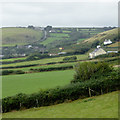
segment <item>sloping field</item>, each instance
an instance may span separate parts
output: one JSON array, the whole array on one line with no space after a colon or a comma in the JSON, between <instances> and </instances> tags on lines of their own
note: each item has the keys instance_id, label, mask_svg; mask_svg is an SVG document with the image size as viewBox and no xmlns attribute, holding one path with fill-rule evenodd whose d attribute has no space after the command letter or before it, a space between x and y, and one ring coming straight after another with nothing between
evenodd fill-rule
<instances>
[{"instance_id":1,"label":"sloping field","mask_svg":"<svg viewBox=\"0 0 120 120\"><path fill-rule=\"evenodd\" d=\"M85 40L84 42L88 42L89 43L93 42L97 40L101 41L102 39L102 43L106 38L109 39L113 39L117 37L118 35L118 29L116 29L118 28L114 29L100 33L99 34L94 36L90 38Z\"/></svg>"},{"instance_id":2,"label":"sloping field","mask_svg":"<svg viewBox=\"0 0 120 120\"><path fill-rule=\"evenodd\" d=\"M37 60L31 61L27 62L29 61L21 62L17 63L7 64L2 65L2 67L13 66L18 66L25 65L38 64L44 64L52 62L59 62L64 60L62 59L66 56L62 57L58 57L52 58L48 58ZM82 55L76 55L77 59L79 60L83 60L88 59L88 55L86 54ZM1 64L0 66L1 68Z\"/></svg>"},{"instance_id":3,"label":"sloping field","mask_svg":"<svg viewBox=\"0 0 120 120\"><path fill-rule=\"evenodd\" d=\"M114 43L110 45L106 46L109 47L120 47L120 42L115 42L117 43Z\"/></svg>"},{"instance_id":4,"label":"sloping field","mask_svg":"<svg viewBox=\"0 0 120 120\"><path fill-rule=\"evenodd\" d=\"M53 42L57 40L67 40L67 38L57 37L50 37L48 38L44 41L40 43L46 45Z\"/></svg>"},{"instance_id":5,"label":"sloping field","mask_svg":"<svg viewBox=\"0 0 120 120\"><path fill-rule=\"evenodd\" d=\"M79 62L72 62L70 63L64 63L60 64L59 62L59 64L47 65L41 65L30 67L17 68L5 69L3 70L22 70L28 72L26 71L30 71L30 69L34 69L47 68L54 68L59 67L63 67L67 66L65 67L69 66L73 66Z\"/></svg>"},{"instance_id":6,"label":"sloping field","mask_svg":"<svg viewBox=\"0 0 120 120\"><path fill-rule=\"evenodd\" d=\"M22 45L34 42L40 40L42 36L42 31L37 31L32 29L26 28L17 28L13 27L13 28L11 27L9 28L2 28L2 43L4 47L4 45L6 46L21 45Z\"/></svg>"},{"instance_id":7,"label":"sloping field","mask_svg":"<svg viewBox=\"0 0 120 120\"><path fill-rule=\"evenodd\" d=\"M118 91L117 91L115 92L114 92L106 94L99 96L84 99L80 99L72 102L55 105L50 106L46 107L34 108L26 110L10 112L9 113L5 113L3 114L3 118L118 118Z\"/></svg>"},{"instance_id":8,"label":"sloping field","mask_svg":"<svg viewBox=\"0 0 120 120\"><path fill-rule=\"evenodd\" d=\"M64 85L69 84L73 77L74 71L75 70L66 70L64 71L56 71L48 72L36 73L28 74L16 75L12 75L2 76L2 93L3 97L11 96L22 92L22 93L26 93L28 94L32 93L37 92L42 89L47 89L52 88L57 86L61 86Z\"/></svg>"}]
</instances>

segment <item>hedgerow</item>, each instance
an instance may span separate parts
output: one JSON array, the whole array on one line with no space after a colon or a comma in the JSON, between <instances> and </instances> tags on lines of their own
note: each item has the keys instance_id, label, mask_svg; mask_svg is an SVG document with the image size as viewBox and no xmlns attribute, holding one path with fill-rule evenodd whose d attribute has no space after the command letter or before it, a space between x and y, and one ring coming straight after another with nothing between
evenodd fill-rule
<instances>
[{"instance_id":1,"label":"hedgerow","mask_svg":"<svg viewBox=\"0 0 120 120\"><path fill-rule=\"evenodd\" d=\"M58 87L51 89L46 90L38 92L39 93L29 94L25 94L21 93L14 96L8 97L2 99L2 112L8 112L14 110L26 109L36 107L47 106L64 102L70 100L75 100L79 98L82 98L89 97L102 94L113 91L118 90L120 90L120 83L118 74L117 70L113 70L108 64L104 63L89 63L91 62L87 63L78 64L75 69L76 69L76 73L74 79L71 83L67 85L62 87ZM38 69L41 70L43 69Z\"/></svg>"},{"instance_id":2,"label":"hedgerow","mask_svg":"<svg viewBox=\"0 0 120 120\"><path fill-rule=\"evenodd\" d=\"M25 109L36 107L47 106L55 104L61 103L67 100L75 100L79 98L82 98L89 97L90 95L89 93L91 89L91 97L92 96L93 96L102 94L113 91L118 90L120 89L120 82L118 78L118 73L115 71L114 71L110 73L109 74L107 77L100 77L96 79L92 79L87 81L79 82L70 84L63 87L57 87L53 89L49 89L44 91L41 91L37 93L26 95L28 94L23 94L21 93L14 96L8 97L2 99L2 109L4 113L7 112L14 110L19 110L24 108Z\"/></svg>"}]
</instances>

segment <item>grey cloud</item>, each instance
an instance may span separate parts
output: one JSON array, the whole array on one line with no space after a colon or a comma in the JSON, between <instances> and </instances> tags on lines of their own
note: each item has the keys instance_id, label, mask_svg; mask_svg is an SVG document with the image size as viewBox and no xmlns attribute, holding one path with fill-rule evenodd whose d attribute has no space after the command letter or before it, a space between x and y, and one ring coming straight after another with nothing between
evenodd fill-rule
<instances>
[{"instance_id":1,"label":"grey cloud","mask_svg":"<svg viewBox=\"0 0 120 120\"><path fill-rule=\"evenodd\" d=\"M86 3L82 2L77 3L73 2L74 3L4 3L2 7L3 12L2 14L3 22L3 26L17 26L21 25L22 26L26 26L30 24L32 24L36 26L45 26L49 24L49 25L58 26L117 26L117 3L106 3L84 2Z\"/></svg>"}]
</instances>

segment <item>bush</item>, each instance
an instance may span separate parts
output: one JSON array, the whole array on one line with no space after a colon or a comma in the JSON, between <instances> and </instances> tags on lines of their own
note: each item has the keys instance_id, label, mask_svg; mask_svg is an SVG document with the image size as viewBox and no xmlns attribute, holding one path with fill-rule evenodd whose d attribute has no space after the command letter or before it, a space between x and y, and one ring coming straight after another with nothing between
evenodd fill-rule
<instances>
[{"instance_id":1,"label":"bush","mask_svg":"<svg viewBox=\"0 0 120 120\"><path fill-rule=\"evenodd\" d=\"M24 74L25 72L21 70L17 70L13 72L16 74Z\"/></svg>"},{"instance_id":2,"label":"bush","mask_svg":"<svg viewBox=\"0 0 120 120\"><path fill-rule=\"evenodd\" d=\"M96 63L87 62L83 62L85 63L80 63L75 66L75 70L76 72L74 76L74 79L70 82L73 83L84 81L91 79L92 79L95 78L93 79L104 76L105 74L111 72L112 70L112 69L107 63L103 62L99 62L95 64Z\"/></svg>"},{"instance_id":3,"label":"bush","mask_svg":"<svg viewBox=\"0 0 120 120\"><path fill-rule=\"evenodd\" d=\"M77 59L77 57L75 56L71 56L73 57L67 57L63 58L64 63L65 62L76 61Z\"/></svg>"},{"instance_id":4,"label":"bush","mask_svg":"<svg viewBox=\"0 0 120 120\"><path fill-rule=\"evenodd\" d=\"M4 112L8 112L14 110L18 110L24 108L30 108L44 106L52 105L54 104L61 103L67 100L75 100L79 98L83 98L88 97L90 96L89 93L89 88L95 92L91 92L91 94L92 96L97 95L98 95L109 92L113 91L118 90L120 89L120 83L117 72L116 71L111 73L106 77L103 78L105 79L100 78L96 79L91 79L88 81L80 82L72 84L67 85L63 87L57 87L53 89L49 89L44 91L41 91L37 93L28 95L24 94L19 94L11 97L3 98L2 101L2 111ZM102 92L101 94L101 90L102 88Z\"/></svg>"},{"instance_id":5,"label":"bush","mask_svg":"<svg viewBox=\"0 0 120 120\"><path fill-rule=\"evenodd\" d=\"M8 75L14 73L14 71L12 70L3 70L2 73L2 75Z\"/></svg>"},{"instance_id":6,"label":"bush","mask_svg":"<svg viewBox=\"0 0 120 120\"><path fill-rule=\"evenodd\" d=\"M56 67L44 68L34 69L30 69L30 71L39 72L49 71L62 70L73 69L73 66L62 66L60 67Z\"/></svg>"},{"instance_id":7,"label":"bush","mask_svg":"<svg viewBox=\"0 0 120 120\"><path fill-rule=\"evenodd\" d=\"M17 71L9 70L3 70L2 73L2 75L6 75L15 74L24 74L25 72L21 70L15 70Z\"/></svg>"}]
</instances>

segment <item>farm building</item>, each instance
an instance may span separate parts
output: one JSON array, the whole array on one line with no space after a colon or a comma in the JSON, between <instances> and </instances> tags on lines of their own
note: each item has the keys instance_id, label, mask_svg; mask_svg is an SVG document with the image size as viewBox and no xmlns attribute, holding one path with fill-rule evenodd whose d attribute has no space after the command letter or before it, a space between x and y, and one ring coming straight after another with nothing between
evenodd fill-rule
<instances>
[{"instance_id":1,"label":"farm building","mask_svg":"<svg viewBox=\"0 0 120 120\"><path fill-rule=\"evenodd\" d=\"M105 54L106 54L106 51L99 47L97 47L93 52L89 53L89 57L92 58L93 58L100 55Z\"/></svg>"},{"instance_id":2,"label":"farm building","mask_svg":"<svg viewBox=\"0 0 120 120\"><path fill-rule=\"evenodd\" d=\"M58 55L63 55L67 53L65 52L62 52L58 53Z\"/></svg>"},{"instance_id":3,"label":"farm building","mask_svg":"<svg viewBox=\"0 0 120 120\"><path fill-rule=\"evenodd\" d=\"M57 56L59 54L49 54L49 56Z\"/></svg>"},{"instance_id":4,"label":"farm building","mask_svg":"<svg viewBox=\"0 0 120 120\"><path fill-rule=\"evenodd\" d=\"M48 32L52 33L56 33L56 30L53 29Z\"/></svg>"},{"instance_id":5,"label":"farm building","mask_svg":"<svg viewBox=\"0 0 120 120\"><path fill-rule=\"evenodd\" d=\"M104 44L105 45L112 44L112 42L109 38L109 40L105 39Z\"/></svg>"},{"instance_id":6,"label":"farm building","mask_svg":"<svg viewBox=\"0 0 120 120\"><path fill-rule=\"evenodd\" d=\"M118 51L107 51L107 53L118 53Z\"/></svg>"}]
</instances>

